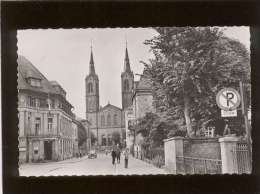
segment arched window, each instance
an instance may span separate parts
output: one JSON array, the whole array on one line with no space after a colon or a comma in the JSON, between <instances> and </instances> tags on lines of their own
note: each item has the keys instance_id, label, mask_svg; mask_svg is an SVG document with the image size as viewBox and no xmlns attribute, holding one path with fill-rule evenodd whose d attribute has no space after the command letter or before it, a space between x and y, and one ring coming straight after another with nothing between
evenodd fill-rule
<instances>
[{"instance_id":1,"label":"arched window","mask_svg":"<svg viewBox=\"0 0 260 194\"><path fill-rule=\"evenodd\" d=\"M103 114L101 117L101 126L104 126L105 124L105 116Z\"/></svg>"},{"instance_id":2,"label":"arched window","mask_svg":"<svg viewBox=\"0 0 260 194\"><path fill-rule=\"evenodd\" d=\"M88 93L92 93L93 91L93 84L92 83L88 83Z\"/></svg>"},{"instance_id":3,"label":"arched window","mask_svg":"<svg viewBox=\"0 0 260 194\"><path fill-rule=\"evenodd\" d=\"M107 116L107 125L110 126L111 126L111 115L109 113Z\"/></svg>"},{"instance_id":4,"label":"arched window","mask_svg":"<svg viewBox=\"0 0 260 194\"><path fill-rule=\"evenodd\" d=\"M124 90L127 91L129 90L129 84L128 80L124 80Z\"/></svg>"},{"instance_id":5,"label":"arched window","mask_svg":"<svg viewBox=\"0 0 260 194\"><path fill-rule=\"evenodd\" d=\"M113 123L115 125L117 125L117 114L114 114Z\"/></svg>"}]
</instances>

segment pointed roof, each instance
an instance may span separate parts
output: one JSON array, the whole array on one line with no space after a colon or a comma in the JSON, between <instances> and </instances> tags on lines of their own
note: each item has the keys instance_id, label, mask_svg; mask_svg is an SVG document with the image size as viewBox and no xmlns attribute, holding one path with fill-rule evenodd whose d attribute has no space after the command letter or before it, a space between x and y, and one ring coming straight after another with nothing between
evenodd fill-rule
<instances>
[{"instance_id":1,"label":"pointed roof","mask_svg":"<svg viewBox=\"0 0 260 194\"><path fill-rule=\"evenodd\" d=\"M91 50L90 61L89 70L89 74L95 74L94 60L93 57L92 47L91 45Z\"/></svg>"},{"instance_id":2,"label":"pointed roof","mask_svg":"<svg viewBox=\"0 0 260 194\"><path fill-rule=\"evenodd\" d=\"M127 45L127 41L126 44L125 56L124 63L124 72L131 72L130 63L129 59Z\"/></svg>"},{"instance_id":3,"label":"pointed roof","mask_svg":"<svg viewBox=\"0 0 260 194\"><path fill-rule=\"evenodd\" d=\"M105 106L103 107L98 111L103 111L103 110L111 108L112 109L116 109L122 111L122 109L116 106L109 103Z\"/></svg>"}]
</instances>

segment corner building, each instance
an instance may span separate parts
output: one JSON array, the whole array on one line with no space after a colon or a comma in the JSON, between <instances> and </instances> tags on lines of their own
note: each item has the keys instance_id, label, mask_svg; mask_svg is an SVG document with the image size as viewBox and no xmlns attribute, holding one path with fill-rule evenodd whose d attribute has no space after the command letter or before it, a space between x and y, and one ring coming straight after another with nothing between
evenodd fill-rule
<instances>
[{"instance_id":1,"label":"corner building","mask_svg":"<svg viewBox=\"0 0 260 194\"><path fill-rule=\"evenodd\" d=\"M132 101L134 80L134 76L132 71L131 71L128 53L127 46L125 52L124 66L124 70L121 75L122 101L122 108L113 105L109 103L103 107L100 106L99 101L99 81L98 76L95 71L94 61L92 49L91 50L89 68L89 73L85 79L86 103L86 119L91 123L90 127L91 131L97 139L96 145L101 146L110 146L113 144L112 139L112 134L117 131L120 135L120 139L121 143L124 143L125 135L125 115L124 111L130 106L132 105Z\"/></svg>"},{"instance_id":2,"label":"corner building","mask_svg":"<svg viewBox=\"0 0 260 194\"><path fill-rule=\"evenodd\" d=\"M35 66L23 56L18 56L18 106L19 128L19 163L30 162L53 161L62 160L73 157L78 150L78 130L74 123L75 115L71 112L72 106L66 99L66 91L55 81L48 81Z\"/></svg>"}]
</instances>

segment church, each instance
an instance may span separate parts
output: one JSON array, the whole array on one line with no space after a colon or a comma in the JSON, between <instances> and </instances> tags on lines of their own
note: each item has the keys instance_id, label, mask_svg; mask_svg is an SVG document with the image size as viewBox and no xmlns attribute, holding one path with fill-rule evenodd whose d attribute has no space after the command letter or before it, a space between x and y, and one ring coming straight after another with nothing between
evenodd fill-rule
<instances>
[{"instance_id":1,"label":"church","mask_svg":"<svg viewBox=\"0 0 260 194\"><path fill-rule=\"evenodd\" d=\"M91 123L90 128L91 132L95 137L97 141L95 144L99 146L111 146L113 143L113 133L120 134L120 143L124 143L125 139L125 111L128 107L132 106L132 102L134 82L134 75L132 71L131 71L129 59L127 46L126 45L124 64L124 70L121 74L121 86L122 104L122 108L113 105L109 103L103 107L99 105L99 80L98 75L95 71L95 68L93 55L92 48L91 48L89 68L89 74L85 77L85 81L86 113L86 119Z\"/></svg>"}]
</instances>

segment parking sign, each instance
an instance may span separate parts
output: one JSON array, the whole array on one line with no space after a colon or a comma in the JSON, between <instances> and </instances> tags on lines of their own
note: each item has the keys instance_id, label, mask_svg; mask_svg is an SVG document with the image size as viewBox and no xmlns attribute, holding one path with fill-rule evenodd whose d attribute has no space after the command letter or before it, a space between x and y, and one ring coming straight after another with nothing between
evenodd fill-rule
<instances>
[{"instance_id":1,"label":"parking sign","mask_svg":"<svg viewBox=\"0 0 260 194\"><path fill-rule=\"evenodd\" d=\"M221 90L220 90L217 95L216 98L217 105L223 110L227 111L231 111L236 109L240 104L240 96L238 92L235 89L231 88L225 88Z\"/></svg>"}]
</instances>

